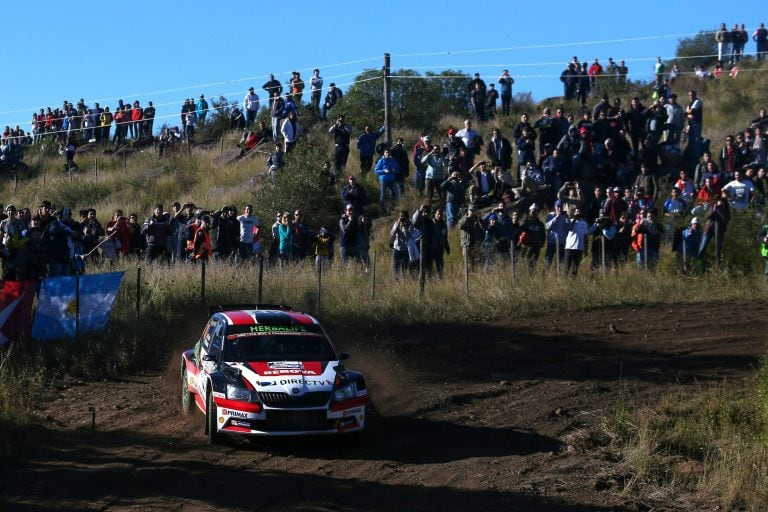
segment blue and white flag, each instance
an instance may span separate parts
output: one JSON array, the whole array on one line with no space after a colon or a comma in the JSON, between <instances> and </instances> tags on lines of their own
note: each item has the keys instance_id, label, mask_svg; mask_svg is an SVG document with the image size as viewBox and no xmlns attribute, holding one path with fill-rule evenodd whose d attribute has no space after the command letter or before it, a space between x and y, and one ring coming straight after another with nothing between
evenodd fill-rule
<instances>
[{"instance_id":1,"label":"blue and white flag","mask_svg":"<svg viewBox=\"0 0 768 512\"><path fill-rule=\"evenodd\" d=\"M77 278L73 276L45 278L41 286L32 331L32 337L41 340L76 336L76 315L78 307L75 287ZM92 274L79 276L79 332L100 330L105 327L123 278L124 272L112 272L114 273Z\"/></svg>"}]
</instances>

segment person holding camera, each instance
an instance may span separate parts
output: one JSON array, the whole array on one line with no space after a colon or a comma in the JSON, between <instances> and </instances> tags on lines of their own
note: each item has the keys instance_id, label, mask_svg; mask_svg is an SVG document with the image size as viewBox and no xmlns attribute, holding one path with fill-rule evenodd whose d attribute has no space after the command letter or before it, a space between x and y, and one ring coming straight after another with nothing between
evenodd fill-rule
<instances>
[{"instance_id":1,"label":"person holding camera","mask_svg":"<svg viewBox=\"0 0 768 512\"><path fill-rule=\"evenodd\" d=\"M330 126L328 132L334 135L334 169L336 176L341 176L346 166L350 150L349 146L350 142L352 129L350 125L346 123L344 115L339 115L334 124Z\"/></svg>"},{"instance_id":2,"label":"person holding camera","mask_svg":"<svg viewBox=\"0 0 768 512\"><path fill-rule=\"evenodd\" d=\"M460 244L465 253L465 258L468 258L468 264L473 268L479 263L485 238L486 229L480 217L480 212L478 208L474 203L470 203L465 214L459 222L458 226L460 230ZM500 227L498 232L501 233Z\"/></svg>"},{"instance_id":3,"label":"person holding camera","mask_svg":"<svg viewBox=\"0 0 768 512\"><path fill-rule=\"evenodd\" d=\"M455 226L459 216L459 209L463 201L467 186L466 182L461 179L458 171L453 171L447 179L441 183L440 188L445 194L445 202L446 220L448 228L451 229Z\"/></svg>"},{"instance_id":4,"label":"person holding camera","mask_svg":"<svg viewBox=\"0 0 768 512\"><path fill-rule=\"evenodd\" d=\"M399 213L398 218L393 225L390 232L390 245L392 249L392 272L393 278L402 277L406 276L408 271L410 261L409 256L408 242L411 237L412 226L409 219L407 211L404 210Z\"/></svg>"},{"instance_id":5,"label":"person holding camera","mask_svg":"<svg viewBox=\"0 0 768 512\"><path fill-rule=\"evenodd\" d=\"M573 217L569 220L565 246L565 263L566 273L576 276L583 255L586 249L586 238L588 231L588 224L584 219L580 208L575 208L573 212Z\"/></svg>"}]
</instances>

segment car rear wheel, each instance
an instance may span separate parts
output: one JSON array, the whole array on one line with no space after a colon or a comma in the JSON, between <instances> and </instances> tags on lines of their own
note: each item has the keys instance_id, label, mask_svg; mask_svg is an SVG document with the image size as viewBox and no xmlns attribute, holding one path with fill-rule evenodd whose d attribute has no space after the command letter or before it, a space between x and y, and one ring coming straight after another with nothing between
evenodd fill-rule
<instances>
[{"instance_id":1,"label":"car rear wheel","mask_svg":"<svg viewBox=\"0 0 768 512\"><path fill-rule=\"evenodd\" d=\"M208 436L209 444L214 445L221 443L221 434L218 433L217 426L216 406L214 402L212 393L209 391L207 396L206 413L206 432Z\"/></svg>"},{"instance_id":2,"label":"car rear wheel","mask_svg":"<svg viewBox=\"0 0 768 512\"><path fill-rule=\"evenodd\" d=\"M193 399L194 401L193 393L189 392L188 387L188 376L187 371L185 366L181 373L181 406L182 414L186 415L190 413L192 405Z\"/></svg>"}]
</instances>

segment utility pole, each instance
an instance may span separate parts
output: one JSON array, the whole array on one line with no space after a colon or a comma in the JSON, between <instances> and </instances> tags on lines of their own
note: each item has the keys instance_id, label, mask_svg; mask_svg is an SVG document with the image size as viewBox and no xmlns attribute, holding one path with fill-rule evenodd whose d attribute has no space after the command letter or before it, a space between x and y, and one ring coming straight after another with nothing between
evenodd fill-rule
<instances>
[{"instance_id":1,"label":"utility pole","mask_svg":"<svg viewBox=\"0 0 768 512\"><path fill-rule=\"evenodd\" d=\"M392 146L392 127L391 104L390 72L390 54L385 52L384 57L383 79L384 77L384 115L385 137L387 149Z\"/></svg>"}]
</instances>

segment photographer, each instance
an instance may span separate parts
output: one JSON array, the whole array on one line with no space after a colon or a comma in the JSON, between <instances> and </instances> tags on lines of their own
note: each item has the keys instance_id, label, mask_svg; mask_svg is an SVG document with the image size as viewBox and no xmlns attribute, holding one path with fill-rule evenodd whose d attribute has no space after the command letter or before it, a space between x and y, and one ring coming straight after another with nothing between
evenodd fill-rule
<instances>
[{"instance_id":1,"label":"photographer","mask_svg":"<svg viewBox=\"0 0 768 512\"><path fill-rule=\"evenodd\" d=\"M394 278L407 275L409 264L409 258L408 241L411 235L411 231L412 227L408 217L407 211L404 210L399 213L398 218L393 225L390 232L390 245L392 249L392 274Z\"/></svg>"},{"instance_id":2,"label":"photographer","mask_svg":"<svg viewBox=\"0 0 768 512\"><path fill-rule=\"evenodd\" d=\"M592 236L591 249L592 256L591 261L591 268L594 270L600 267L603 263L603 253L602 240L605 240L605 265L611 267L615 265L616 261L616 254L614 241L616 236L617 231L616 226L606 214L605 212L600 212L594 223L589 227L588 234Z\"/></svg>"},{"instance_id":3,"label":"photographer","mask_svg":"<svg viewBox=\"0 0 768 512\"><path fill-rule=\"evenodd\" d=\"M445 194L446 199L445 203L446 215L446 220L449 230L455 226L459 216L459 209L464 199L464 196L467 186L465 182L461 180L457 171L453 171L447 179L441 183L440 188Z\"/></svg>"},{"instance_id":4,"label":"photographer","mask_svg":"<svg viewBox=\"0 0 768 512\"><path fill-rule=\"evenodd\" d=\"M349 146L350 142L352 129L350 125L345 122L345 115L339 115L334 124L330 126L328 132L334 135L334 170L337 177L341 175L346 166L350 150Z\"/></svg>"},{"instance_id":5,"label":"photographer","mask_svg":"<svg viewBox=\"0 0 768 512\"><path fill-rule=\"evenodd\" d=\"M586 202L584 194L577 179L571 181L566 181L558 192L557 197L561 203L564 211L569 217L573 217L574 213L576 209L583 210Z\"/></svg>"}]
</instances>

